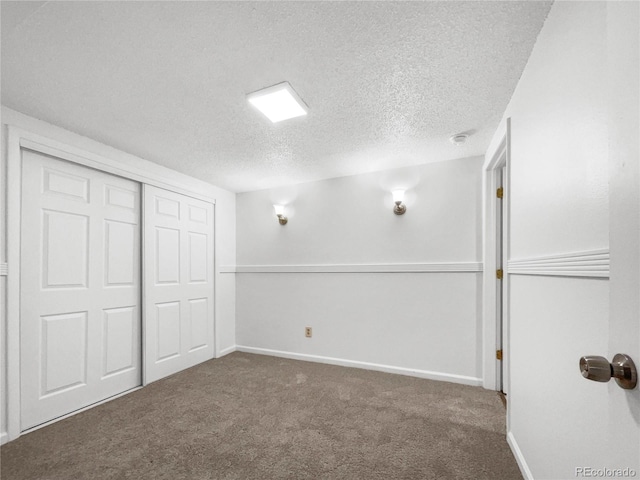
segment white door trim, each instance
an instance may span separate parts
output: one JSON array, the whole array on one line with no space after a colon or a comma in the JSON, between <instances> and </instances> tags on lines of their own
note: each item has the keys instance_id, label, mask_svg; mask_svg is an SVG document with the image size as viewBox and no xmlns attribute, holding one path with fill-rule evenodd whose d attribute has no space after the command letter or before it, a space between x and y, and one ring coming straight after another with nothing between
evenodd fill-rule
<instances>
[{"instance_id":1,"label":"white door trim","mask_svg":"<svg viewBox=\"0 0 640 480\"><path fill-rule=\"evenodd\" d=\"M501 141L493 151L488 152L483 168L482 186L483 194L483 289L482 297L483 319L482 351L483 387L492 390L498 390L497 382L499 365L496 359L496 350L498 335L498 326L496 321L498 308L495 273L498 267L498 260L496 256L496 216L497 198L495 193L497 186L497 169L504 167L505 171L503 186L505 193L503 200L503 229L505 233L503 246L504 254L509 259L509 203L510 183L509 179L510 165L510 118L499 127ZM503 383L508 384L508 342L509 338L508 321L508 274L505 263L503 267L504 274L502 282L503 290L503 368Z\"/></svg>"},{"instance_id":2,"label":"white door trim","mask_svg":"<svg viewBox=\"0 0 640 480\"><path fill-rule=\"evenodd\" d=\"M216 203L214 198L196 192L170 177L137 167L119 162L85 150L65 144L8 124L8 146L11 146L11 138L18 142L20 147L46 154L92 168L136 181L166 189L214 204ZM11 148L8 153L8 161L11 161Z\"/></svg>"},{"instance_id":3,"label":"white door trim","mask_svg":"<svg viewBox=\"0 0 640 480\"><path fill-rule=\"evenodd\" d=\"M7 295L6 299L7 325L6 335L7 355L7 442L17 439L21 435L20 417L20 296L21 192L22 184L21 166L22 162L21 149L25 148L128 179L166 189L215 204L215 199L193 191L189 187L157 173L113 160L102 156L37 134L11 125L7 125L7 263L12 270L7 277ZM142 333L144 336L144 310ZM215 261L215 243L214 245L214 263Z\"/></svg>"}]
</instances>

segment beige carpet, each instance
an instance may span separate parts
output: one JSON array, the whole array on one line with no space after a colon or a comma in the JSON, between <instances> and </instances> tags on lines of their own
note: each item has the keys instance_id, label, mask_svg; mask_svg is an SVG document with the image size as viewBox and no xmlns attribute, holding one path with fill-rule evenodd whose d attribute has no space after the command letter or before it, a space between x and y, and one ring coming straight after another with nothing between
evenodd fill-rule
<instances>
[{"instance_id":1,"label":"beige carpet","mask_svg":"<svg viewBox=\"0 0 640 480\"><path fill-rule=\"evenodd\" d=\"M364 479L432 479L509 480L522 478L505 439L505 411L496 393L477 388L390 374L234 352L219 360L210 361L115 400L23 436L1 448L1 480L54 479L74 480L95 479Z\"/></svg>"}]
</instances>

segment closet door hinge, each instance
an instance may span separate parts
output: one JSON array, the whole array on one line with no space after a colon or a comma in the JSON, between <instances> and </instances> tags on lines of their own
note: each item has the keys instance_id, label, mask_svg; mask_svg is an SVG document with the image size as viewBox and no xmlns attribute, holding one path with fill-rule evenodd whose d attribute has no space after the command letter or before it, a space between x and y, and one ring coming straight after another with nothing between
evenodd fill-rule
<instances>
[{"instance_id":1,"label":"closet door hinge","mask_svg":"<svg viewBox=\"0 0 640 480\"><path fill-rule=\"evenodd\" d=\"M503 271L502 269L498 269L497 271L496 269L496 278L500 280L504 279L503 278Z\"/></svg>"},{"instance_id":2,"label":"closet door hinge","mask_svg":"<svg viewBox=\"0 0 640 480\"><path fill-rule=\"evenodd\" d=\"M500 348L500 350L496 350L496 359L498 360L502 360L503 356L503 352Z\"/></svg>"},{"instance_id":3,"label":"closet door hinge","mask_svg":"<svg viewBox=\"0 0 640 480\"><path fill-rule=\"evenodd\" d=\"M498 198L502 199L504 195L504 191L503 187L501 187L496 190L496 194L497 198Z\"/></svg>"}]
</instances>

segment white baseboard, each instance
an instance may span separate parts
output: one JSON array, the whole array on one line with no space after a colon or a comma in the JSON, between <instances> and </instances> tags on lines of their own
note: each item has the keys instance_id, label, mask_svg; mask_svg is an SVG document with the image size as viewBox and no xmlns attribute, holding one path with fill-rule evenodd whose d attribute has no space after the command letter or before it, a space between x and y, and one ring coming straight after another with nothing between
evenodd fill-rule
<instances>
[{"instance_id":1,"label":"white baseboard","mask_svg":"<svg viewBox=\"0 0 640 480\"><path fill-rule=\"evenodd\" d=\"M242 352L273 356L298 360L357 368L384 372L434 380L443 381L474 386L482 386L482 379L473 377L422 370L371 363L337 358L298 353L237 345L236 350Z\"/></svg>"},{"instance_id":2,"label":"white baseboard","mask_svg":"<svg viewBox=\"0 0 640 480\"><path fill-rule=\"evenodd\" d=\"M236 345L233 345L233 346L226 348L220 351L216 358L220 358L236 351Z\"/></svg>"},{"instance_id":3,"label":"white baseboard","mask_svg":"<svg viewBox=\"0 0 640 480\"><path fill-rule=\"evenodd\" d=\"M6 432L1 432L0 435L0 445L3 445L8 442L8 433Z\"/></svg>"},{"instance_id":4,"label":"white baseboard","mask_svg":"<svg viewBox=\"0 0 640 480\"><path fill-rule=\"evenodd\" d=\"M512 451L523 476L527 480L535 480L518 445L512 432L508 432L507 437L507 441Z\"/></svg>"}]
</instances>

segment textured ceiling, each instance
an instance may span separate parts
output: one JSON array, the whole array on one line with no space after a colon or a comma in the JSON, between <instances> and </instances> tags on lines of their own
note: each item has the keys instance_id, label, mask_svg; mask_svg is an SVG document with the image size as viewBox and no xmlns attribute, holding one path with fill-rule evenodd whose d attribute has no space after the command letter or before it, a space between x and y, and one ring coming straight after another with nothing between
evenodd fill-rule
<instances>
[{"instance_id":1,"label":"textured ceiling","mask_svg":"<svg viewBox=\"0 0 640 480\"><path fill-rule=\"evenodd\" d=\"M515 87L549 9L549 2L242 2L2 2L2 104L19 111L233 191L246 191L390 168L483 154ZM245 101L246 93L287 80L311 109L308 116L272 124ZM446 139L461 130L476 132L464 146L454 146Z\"/></svg>"}]
</instances>

